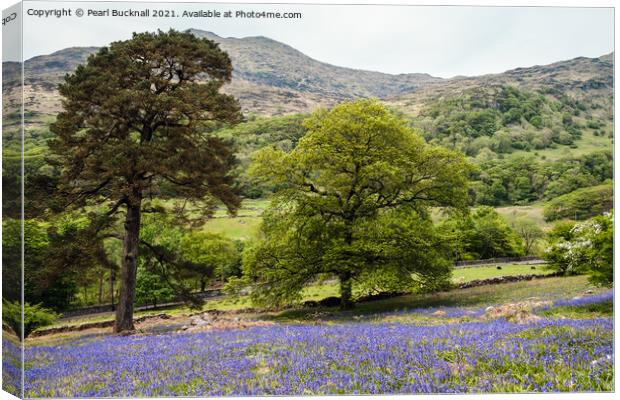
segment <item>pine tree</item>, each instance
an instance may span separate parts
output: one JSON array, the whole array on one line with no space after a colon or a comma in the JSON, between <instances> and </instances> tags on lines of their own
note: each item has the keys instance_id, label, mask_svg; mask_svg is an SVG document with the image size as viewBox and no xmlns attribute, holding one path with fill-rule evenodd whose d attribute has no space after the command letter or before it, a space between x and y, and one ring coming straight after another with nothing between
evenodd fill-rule
<instances>
[{"instance_id":1,"label":"pine tree","mask_svg":"<svg viewBox=\"0 0 620 400\"><path fill-rule=\"evenodd\" d=\"M231 80L232 66L228 55L212 41L195 37L191 34L172 30L168 32L135 33L130 40L115 42L94 54L59 86L64 108L51 128L56 137L50 143L54 163L60 172L58 191L70 206L80 208L106 205L108 215L124 214L124 226L120 292L114 331L119 332L133 329L133 311L141 219L145 199L161 193L163 187L177 197L193 200L218 199L232 211L238 206L239 200L231 188L231 178L228 173L235 159L227 143L208 133L224 123L231 124L241 121L240 107L233 97L219 92L223 85Z\"/></svg>"}]
</instances>

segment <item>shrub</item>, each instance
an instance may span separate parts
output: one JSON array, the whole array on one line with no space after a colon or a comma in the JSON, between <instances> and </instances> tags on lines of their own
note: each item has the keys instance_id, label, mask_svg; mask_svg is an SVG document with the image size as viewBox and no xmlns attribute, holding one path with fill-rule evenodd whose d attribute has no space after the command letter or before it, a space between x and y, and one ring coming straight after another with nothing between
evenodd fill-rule
<instances>
[{"instance_id":1,"label":"shrub","mask_svg":"<svg viewBox=\"0 0 620 400\"><path fill-rule=\"evenodd\" d=\"M563 224L558 226L551 232L555 233L550 236L552 244L546 251L545 257L548 262L549 267L565 274L573 274L586 273L590 275L590 281L595 284L603 286L613 286L613 212L600 216L596 216L590 220L575 224L569 231L565 230L569 225Z\"/></svg>"},{"instance_id":2,"label":"shrub","mask_svg":"<svg viewBox=\"0 0 620 400\"><path fill-rule=\"evenodd\" d=\"M58 315L50 309L44 308L40 304L30 305L29 303L25 303L24 307L23 336L25 338L29 336L32 332L38 328L49 325L55 322L58 317ZM3 299L3 322L13 329L13 330L21 339L22 333L21 306L19 302L10 302Z\"/></svg>"}]
</instances>

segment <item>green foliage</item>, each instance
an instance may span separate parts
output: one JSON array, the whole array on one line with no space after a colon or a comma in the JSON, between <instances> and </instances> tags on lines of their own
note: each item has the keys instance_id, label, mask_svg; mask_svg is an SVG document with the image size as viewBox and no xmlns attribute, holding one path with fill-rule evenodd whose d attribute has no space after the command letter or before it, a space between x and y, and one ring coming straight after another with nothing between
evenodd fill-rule
<instances>
[{"instance_id":1,"label":"green foliage","mask_svg":"<svg viewBox=\"0 0 620 400\"><path fill-rule=\"evenodd\" d=\"M181 246L184 236L192 233L187 227L178 223L177 217L172 213L154 213L145 215L142 222L142 228L140 232L140 254L138 262L138 277L136 282L142 285L140 297L144 301L155 302L161 300L168 300L173 297L177 297L193 306L200 304L200 300L192 295L193 288L190 283L190 279L209 270L207 266L189 260L181 250ZM147 293L150 287L157 292L152 294ZM142 271L146 275L142 281L139 275Z\"/></svg>"},{"instance_id":2,"label":"green foliage","mask_svg":"<svg viewBox=\"0 0 620 400\"><path fill-rule=\"evenodd\" d=\"M153 272L147 268L139 264L136 282L136 295L135 299L138 304L152 304L155 306L164 302L173 300L175 294L173 290L162 278L159 274Z\"/></svg>"},{"instance_id":3,"label":"green foliage","mask_svg":"<svg viewBox=\"0 0 620 400\"><path fill-rule=\"evenodd\" d=\"M547 237L549 241L554 242L561 239L566 240L570 240L572 237L572 230L576 223L575 221L565 220L561 220L555 222L551 230L547 233Z\"/></svg>"},{"instance_id":4,"label":"green foliage","mask_svg":"<svg viewBox=\"0 0 620 400\"><path fill-rule=\"evenodd\" d=\"M265 147L271 146L286 152L290 151L296 146L300 139L306 133L306 129L303 125L303 120L308 116L300 114L294 114L281 117L261 118L236 125L230 128L219 130L216 136L234 141L235 147L235 153L239 162L234 171L237 176L237 183L239 192L250 199L258 198L275 189L269 185L258 185L253 182L247 173L251 158L255 151Z\"/></svg>"},{"instance_id":5,"label":"green foliage","mask_svg":"<svg viewBox=\"0 0 620 400\"><path fill-rule=\"evenodd\" d=\"M221 202L233 213L240 201L232 187L233 179L229 173L235 163L230 143L212 134L219 128L242 121L240 106L234 98L219 91L232 78L232 64L228 55L213 41L189 33L172 30L166 32L134 33L130 40L118 41L101 48L73 73L66 76L59 88L63 109L51 127L54 137L49 143L51 154L49 161L55 168L50 174L57 182L55 194L70 208L82 210L98 206L103 221L97 232L112 228L121 212L125 210L121 280L115 332L133 329L133 305L138 258L144 247L151 251L151 263L174 271L175 281L180 282L180 271L190 264L179 259L167 246L140 242L141 214L144 208L150 212L148 199L154 196L183 198L194 204L206 204L203 217L208 216L216 201ZM185 296L190 294L178 284Z\"/></svg>"},{"instance_id":6,"label":"green foliage","mask_svg":"<svg viewBox=\"0 0 620 400\"><path fill-rule=\"evenodd\" d=\"M553 317L560 316L564 318L590 318L613 317L613 301L603 301L605 302L587 304L578 306L559 306L551 308L542 312L542 315Z\"/></svg>"},{"instance_id":7,"label":"green foliage","mask_svg":"<svg viewBox=\"0 0 620 400\"><path fill-rule=\"evenodd\" d=\"M479 204L497 206L502 205L527 204L534 201L553 198L570 192L580 188L597 185L613 177L613 159L610 151L592 153L578 157L565 158L555 161L544 161L533 155L515 156L504 159L488 159L479 161L477 172L472 176L474 201Z\"/></svg>"},{"instance_id":8,"label":"green foliage","mask_svg":"<svg viewBox=\"0 0 620 400\"><path fill-rule=\"evenodd\" d=\"M237 269L239 265L240 253L236 244L229 239L221 235L211 233L199 232L190 232L184 236L180 244L180 251L186 259L196 264L205 267L198 274L201 292L206 289L207 279L217 277L223 282L229 277L239 275L239 271Z\"/></svg>"},{"instance_id":9,"label":"green foliage","mask_svg":"<svg viewBox=\"0 0 620 400\"><path fill-rule=\"evenodd\" d=\"M375 277L375 270L399 278L405 287L417 278L425 285L436 286L430 282L449 279L449 262L444 261L445 256L441 238L433 232L427 210L431 205L463 209L466 205L466 183L470 167L463 156L443 148L428 145L375 100L362 100L342 104L329 111L319 110L305 122L308 132L291 152L268 148L257 153L252 168L253 175L278 187L271 206L265 213L260 239L244 252L244 270L247 281L254 284L253 297L256 302L279 303L298 300L302 289L315 279L333 275L340 280L342 306L348 307L354 283L366 277Z\"/></svg>"},{"instance_id":10,"label":"green foliage","mask_svg":"<svg viewBox=\"0 0 620 400\"><path fill-rule=\"evenodd\" d=\"M567 102L548 99L541 94L503 85L468 89L457 97L437 100L421 112L421 120L414 123L425 128L426 139L433 143L441 144L453 149L459 149L471 156L476 156L485 148L497 153L507 153L517 150L543 149L551 146L555 143L568 145L581 136L581 132L569 113L573 110L573 105Z\"/></svg>"},{"instance_id":11,"label":"green foliage","mask_svg":"<svg viewBox=\"0 0 620 400\"><path fill-rule=\"evenodd\" d=\"M546 221L552 221L564 218L568 218L578 220L583 220L613 209L613 184L610 182L602 185L578 189L570 193L555 198L546 204L544 211L544 216Z\"/></svg>"},{"instance_id":12,"label":"green foliage","mask_svg":"<svg viewBox=\"0 0 620 400\"><path fill-rule=\"evenodd\" d=\"M237 243L221 235L202 232L189 226L179 224L175 215L168 213L145 214L140 235L141 250L138 266L136 294L136 301L155 303L178 297L193 305L198 305L201 301L192 294L195 288L193 284L197 279L201 291L205 290L208 283L217 277L222 281L233 275L239 275L240 251Z\"/></svg>"},{"instance_id":13,"label":"green foliage","mask_svg":"<svg viewBox=\"0 0 620 400\"><path fill-rule=\"evenodd\" d=\"M259 118L242 123L234 126L219 130L216 134L223 138L229 138L234 140L238 150L244 150L240 159L244 160L252 153L261 148L268 146L274 146L284 151L291 151L297 144L306 132L303 122L307 115L299 114L295 114L280 117L264 118Z\"/></svg>"},{"instance_id":14,"label":"green foliage","mask_svg":"<svg viewBox=\"0 0 620 400\"><path fill-rule=\"evenodd\" d=\"M590 280L597 285L606 286L613 286L613 212L601 216L597 216L587 221L576 223L569 231L567 223L557 224L550 237L551 245L547 250L545 256L551 268L566 274L574 274L585 273L590 275Z\"/></svg>"},{"instance_id":15,"label":"green foliage","mask_svg":"<svg viewBox=\"0 0 620 400\"><path fill-rule=\"evenodd\" d=\"M442 222L440 230L453 237L453 251L458 260L477 259L485 259L497 257L507 257L520 256L524 254L521 238L517 234L499 214L492 207L479 207L472 213L466 216L456 216Z\"/></svg>"},{"instance_id":16,"label":"green foliage","mask_svg":"<svg viewBox=\"0 0 620 400\"><path fill-rule=\"evenodd\" d=\"M606 214L608 215L593 217L591 226L585 227L580 231L580 235L587 237L591 242L591 246L586 251L586 256L589 261L587 267L587 271L590 275L590 280L595 284L603 286L613 286L614 262L614 240L613 225L614 227L613 213Z\"/></svg>"},{"instance_id":17,"label":"green foliage","mask_svg":"<svg viewBox=\"0 0 620 400\"><path fill-rule=\"evenodd\" d=\"M23 308L23 338L28 337L35 329L53 324L59 316L51 310L43 307L39 304L32 305L26 301ZM2 317L4 323L11 327L18 337L22 338L22 310L21 303L16 301L8 301L3 298Z\"/></svg>"},{"instance_id":18,"label":"green foliage","mask_svg":"<svg viewBox=\"0 0 620 400\"><path fill-rule=\"evenodd\" d=\"M27 293L29 299L38 299L44 304L59 311L77 305L76 296L78 288L85 289L98 281L102 273L116 271L119 266L110 260L107 252L104 247L104 239L96 233L100 221L89 214L85 214L75 213L68 213L58 216L48 230L50 244L44 257L44 265L39 275L40 281L39 292ZM85 297L82 301L86 301Z\"/></svg>"},{"instance_id":19,"label":"green foliage","mask_svg":"<svg viewBox=\"0 0 620 400\"><path fill-rule=\"evenodd\" d=\"M506 86L502 88L497 97L498 108L502 115L503 125L509 125L512 123L517 123L524 119L534 125L538 128L542 127L541 115L545 106L548 106L547 101L541 94L526 92L511 86Z\"/></svg>"},{"instance_id":20,"label":"green foliage","mask_svg":"<svg viewBox=\"0 0 620 400\"><path fill-rule=\"evenodd\" d=\"M27 299L58 311L66 310L74 305L78 285L88 285L92 278L91 271L97 268L110 268L101 241L90 234L91 223L87 217L66 214L51 222L43 222L32 219L24 219L24 294ZM3 292L6 299L14 301L21 297L21 224L19 220L5 219L3 223Z\"/></svg>"},{"instance_id":21,"label":"green foliage","mask_svg":"<svg viewBox=\"0 0 620 400\"><path fill-rule=\"evenodd\" d=\"M556 222L551 230L547 234L547 241L550 245L545 250L544 257L548 261L547 268L554 271L559 272L565 275L574 275L578 273L573 269L569 269L570 264L567 261L566 257L567 245L574 239L573 229L576 223L577 222L561 220Z\"/></svg>"},{"instance_id":22,"label":"green foliage","mask_svg":"<svg viewBox=\"0 0 620 400\"><path fill-rule=\"evenodd\" d=\"M2 243L3 297L11 301L18 301L21 297L21 289L24 284L22 280L22 220L5 218L2 224ZM23 220L24 237L23 250L25 270L26 286L25 290L27 294L32 294L31 290L38 270L43 266L45 253L49 243L45 225L38 221L32 220Z\"/></svg>"}]
</instances>

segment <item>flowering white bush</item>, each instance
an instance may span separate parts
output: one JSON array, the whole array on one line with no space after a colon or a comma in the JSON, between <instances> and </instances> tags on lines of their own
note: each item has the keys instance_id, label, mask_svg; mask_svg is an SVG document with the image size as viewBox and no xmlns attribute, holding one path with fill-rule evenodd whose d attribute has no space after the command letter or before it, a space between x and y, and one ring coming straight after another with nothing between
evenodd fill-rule
<instances>
[{"instance_id":1,"label":"flowering white bush","mask_svg":"<svg viewBox=\"0 0 620 400\"><path fill-rule=\"evenodd\" d=\"M569 232L552 243L545 251L545 256L551 267L566 274L590 273L595 283L610 285L613 280L613 213L606 213L589 220L575 224Z\"/></svg>"}]
</instances>

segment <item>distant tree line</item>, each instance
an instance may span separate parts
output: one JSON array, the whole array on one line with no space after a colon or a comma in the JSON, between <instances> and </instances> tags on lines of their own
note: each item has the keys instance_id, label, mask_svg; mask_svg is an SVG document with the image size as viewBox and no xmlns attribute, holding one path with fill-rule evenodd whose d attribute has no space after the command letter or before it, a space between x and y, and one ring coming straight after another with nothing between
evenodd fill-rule
<instances>
[{"instance_id":1,"label":"distant tree line","mask_svg":"<svg viewBox=\"0 0 620 400\"><path fill-rule=\"evenodd\" d=\"M477 168L472 177L472 203L495 206L506 205L522 205L541 200L548 200L574 191L578 189L598 185L613 177L613 159L611 151L599 151L575 157L562 158L558 160L543 160L533 155L516 156L504 159L496 159L477 163Z\"/></svg>"},{"instance_id":2,"label":"distant tree line","mask_svg":"<svg viewBox=\"0 0 620 400\"><path fill-rule=\"evenodd\" d=\"M506 85L498 85L468 89L457 97L438 100L423 109L418 118L411 121L412 125L422 131L427 141L462 151L469 156L494 157L498 154L510 153L516 150L538 150L557 147L557 145L573 145L575 141L581 137L585 126L576 119L585 109L582 103L567 96L556 99L547 97L540 93L529 91ZM595 119L588 115L587 128L594 130L596 135L611 135L611 121Z\"/></svg>"}]
</instances>

